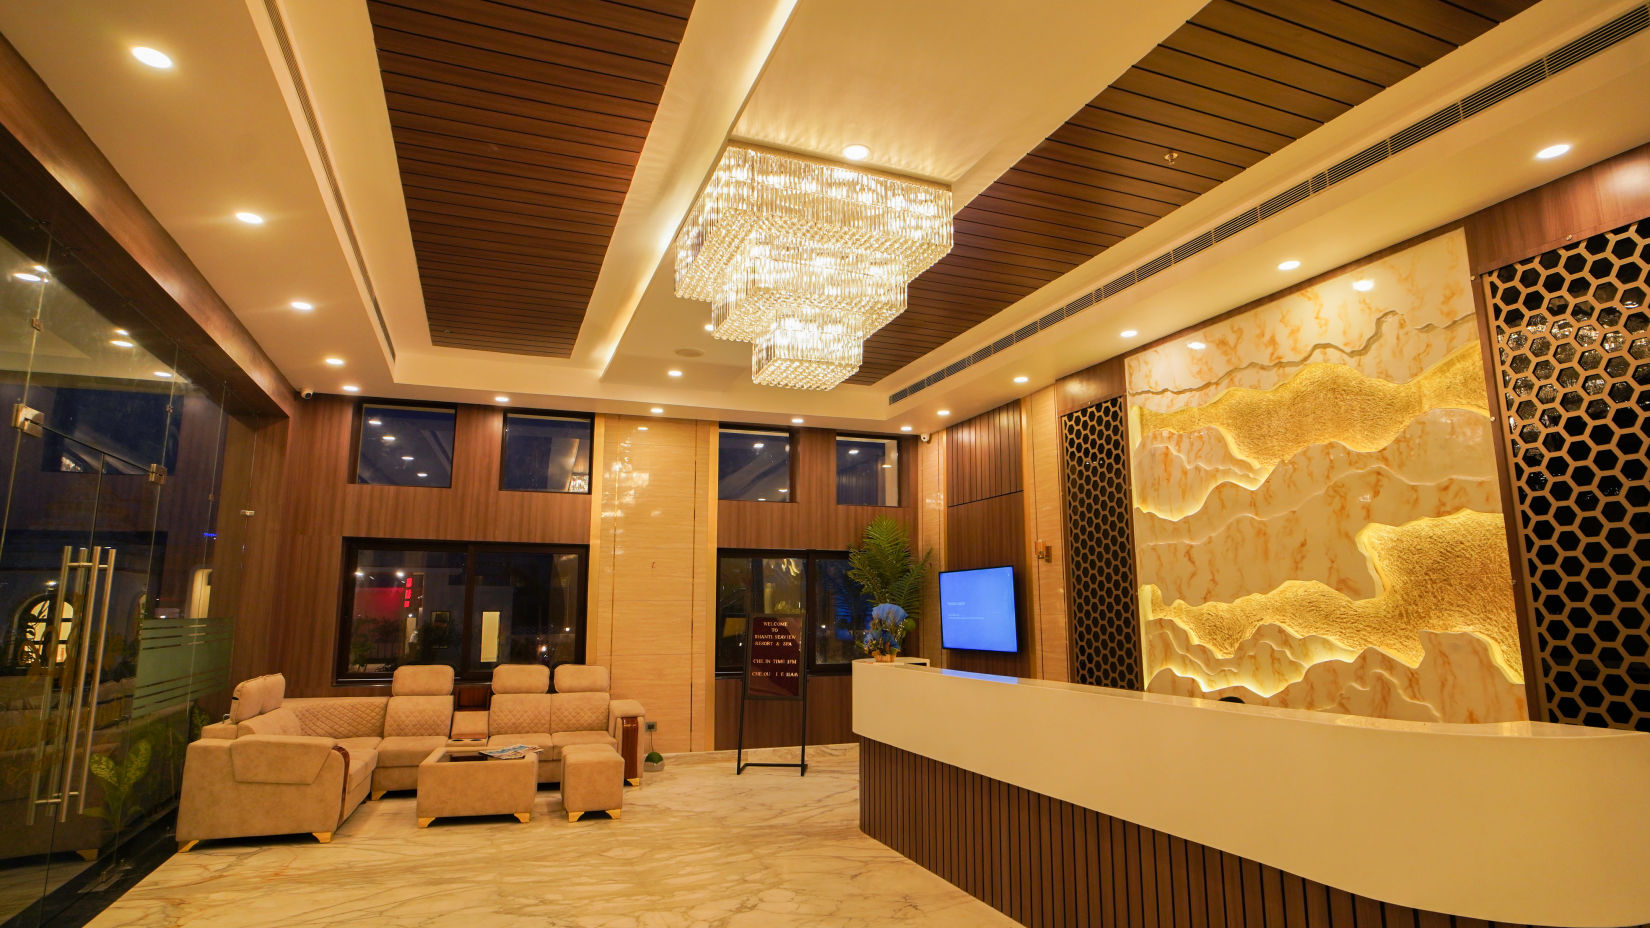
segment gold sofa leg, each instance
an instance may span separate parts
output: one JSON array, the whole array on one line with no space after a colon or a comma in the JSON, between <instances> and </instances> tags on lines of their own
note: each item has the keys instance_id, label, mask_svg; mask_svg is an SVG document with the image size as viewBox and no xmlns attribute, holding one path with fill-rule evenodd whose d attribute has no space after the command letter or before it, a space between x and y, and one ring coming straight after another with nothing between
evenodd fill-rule
<instances>
[{"instance_id":1,"label":"gold sofa leg","mask_svg":"<svg viewBox=\"0 0 1650 928\"><path fill-rule=\"evenodd\" d=\"M99 855L99 849L87 849L77 850L76 853L82 860L89 862L96 861Z\"/></svg>"},{"instance_id":2,"label":"gold sofa leg","mask_svg":"<svg viewBox=\"0 0 1650 928\"><path fill-rule=\"evenodd\" d=\"M568 814L568 819L570 823L577 822L584 813L582 812L570 812Z\"/></svg>"},{"instance_id":3,"label":"gold sofa leg","mask_svg":"<svg viewBox=\"0 0 1650 928\"><path fill-rule=\"evenodd\" d=\"M178 845L178 853L180 854L187 853L195 847L198 843L198 839L185 842L183 842Z\"/></svg>"},{"instance_id":4,"label":"gold sofa leg","mask_svg":"<svg viewBox=\"0 0 1650 928\"><path fill-rule=\"evenodd\" d=\"M622 809L613 809L606 812L614 820L619 820L622 816Z\"/></svg>"},{"instance_id":5,"label":"gold sofa leg","mask_svg":"<svg viewBox=\"0 0 1650 928\"><path fill-rule=\"evenodd\" d=\"M528 823L531 819L531 812L519 812L514 814L520 823Z\"/></svg>"},{"instance_id":6,"label":"gold sofa leg","mask_svg":"<svg viewBox=\"0 0 1650 928\"><path fill-rule=\"evenodd\" d=\"M642 781L641 776L627 779L628 786L639 787Z\"/></svg>"},{"instance_id":7,"label":"gold sofa leg","mask_svg":"<svg viewBox=\"0 0 1650 928\"><path fill-rule=\"evenodd\" d=\"M426 828L429 824L435 820L435 817L422 817L417 820L417 827L422 828Z\"/></svg>"},{"instance_id":8,"label":"gold sofa leg","mask_svg":"<svg viewBox=\"0 0 1650 928\"><path fill-rule=\"evenodd\" d=\"M331 842L333 836L333 832L316 832L312 835L321 843L326 844Z\"/></svg>"},{"instance_id":9,"label":"gold sofa leg","mask_svg":"<svg viewBox=\"0 0 1650 928\"><path fill-rule=\"evenodd\" d=\"M387 790L376 790L371 793L370 798L371 801L376 801L381 800L384 795L386 794Z\"/></svg>"}]
</instances>

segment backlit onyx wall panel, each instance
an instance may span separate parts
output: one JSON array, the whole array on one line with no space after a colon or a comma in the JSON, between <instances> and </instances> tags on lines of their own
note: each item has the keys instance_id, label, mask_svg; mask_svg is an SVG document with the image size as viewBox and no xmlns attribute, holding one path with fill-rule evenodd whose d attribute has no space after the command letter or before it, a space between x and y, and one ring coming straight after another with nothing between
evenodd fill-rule
<instances>
[{"instance_id":1,"label":"backlit onyx wall panel","mask_svg":"<svg viewBox=\"0 0 1650 928\"><path fill-rule=\"evenodd\" d=\"M1125 399L1119 395L1062 417L1067 543L1067 584L1071 682L1141 690L1140 638L1130 503Z\"/></svg>"},{"instance_id":2,"label":"backlit onyx wall panel","mask_svg":"<svg viewBox=\"0 0 1650 928\"><path fill-rule=\"evenodd\" d=\"M1501 268L1486 275L1486 298L1497 344L1502 404L1546 719L1553 721L1650 731L1650 640L1646 603L1650 596L1650 484L1646 478L1646 436L1650 434L1650 316L1646 313L1647 273L1650 269L1650 218Z\"/></svg>"}]
</instances>

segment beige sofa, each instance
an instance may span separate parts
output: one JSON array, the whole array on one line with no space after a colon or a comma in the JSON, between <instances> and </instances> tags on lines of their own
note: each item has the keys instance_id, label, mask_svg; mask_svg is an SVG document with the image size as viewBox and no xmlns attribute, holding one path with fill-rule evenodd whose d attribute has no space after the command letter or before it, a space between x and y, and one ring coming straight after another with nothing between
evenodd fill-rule
<instances>
[{"instance_id":1,"label":"beige sofa","mask_svg":"<svg viewBox=\"0 0 1650 928\"><path fill-rule=\"evenodd\" d=\"M635 757L637 737L645 715L639 701L610 699L610 672L603 666L563 664L555 669L555 693L549 692L550 674L546 666L534 664L506 664L495 667L492 677L492 693L488 713L489 747L523 743L540 747L539 774L540 783L561 782L563 748L575 744L601 744L623 752L627 743L632 747L626 760L626 777L639 779L639 759Z\"/></svg>"},{"instance_id":2,"label":"beige sofa","mask_svg":"<svg viewBox=\"0 0 1650 928\"><path fill-rule=\"evenodd\" d=\"M245 681L236 687L228 721L204 727L201 738L187 748L176 836L184 851L199 840L311 832L323 843L371 791L375 798L388 790L415 788L418 764L434 749L446 745L453 712L453 671L444 665L414 665L396 669L389 697L356 697L284 699L285 679L280 673Z\"/></svg>"}]
</instances>

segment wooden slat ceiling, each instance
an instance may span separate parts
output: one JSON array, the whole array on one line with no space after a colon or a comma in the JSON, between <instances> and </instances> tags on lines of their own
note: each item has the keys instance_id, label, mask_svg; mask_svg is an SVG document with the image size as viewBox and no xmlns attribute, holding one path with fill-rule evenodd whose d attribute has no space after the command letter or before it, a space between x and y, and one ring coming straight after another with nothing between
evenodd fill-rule
<instances>
[{"instance_id":1,"label":"wooden slat ceiling","mask_svg":"<svg viewBox=\"0 0 1650 928\"><path fill-rule=\"evenodd\" d=\"M652 0L634 5L602 0L368 0L371 18L433 344L558 358L570 355L626 192L692 7L692 0Z\"/></svg>"},{"instance_id":2,"label":"wooden slat ceiling","mask_svg":"<svg viewBox=\"0 0 1650 928\"><path fill-rule=\"evenodd\" d=\"M954 250L911 284L907 311L867 341L864 366L849 383L872 384L976 325L1131 234L1534 3L1524 0L1214 0L956 214Z\"/></svg>"}]
</instances>

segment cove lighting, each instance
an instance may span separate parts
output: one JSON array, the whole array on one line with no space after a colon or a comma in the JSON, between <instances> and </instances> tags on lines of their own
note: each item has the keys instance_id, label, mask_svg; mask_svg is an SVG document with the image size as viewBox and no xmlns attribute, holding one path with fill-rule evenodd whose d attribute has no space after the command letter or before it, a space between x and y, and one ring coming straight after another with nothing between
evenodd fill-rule
<instances>
[{"instance_id":1,"label":"cove lighting","mask_svg":"<svg viewBox=\"0 0 1650 928\"><path fill-rule=\"evenodd\" d=\"M260 225L264 223L264 219L258 214L245 211L236 212L234 217L245 224L254 225Z\"/></svg>"},{"instance_id":2,"label":"cove lighting","mask_svg":"<svg viewBox=\"0 0 1650 928\"><path fill-rule=\"evenodd\" d=\"M1283 271L1291 271L1301 267L1301 261L1294 259L1290 259L1282 262L1277 265L1278 270Z\"/></svg>"},{"instance_id":3,"label":"cove lighting","mask_svg":"<svg viewBox=\"0 0 1650 928\"><path fill-rule=\"evenodd\" d=\"M1371 291L1374 287L1374 282L1370 279L1360 279L1352 284L1353 289L1359 292L1366 292Z\"/></svg>"},{"instance_id":4,"label":"cove lighting","mask_svg":"<svg viewBox=\"0 0 1650 928\"><path fill-rule=\"evenodd\" d=\"M114 339L109 343L117 347L124 348L130 348L134 347L134 343L130 341L122 339Z\"/></svg>"},{"instance_id":5,"label":"cove lighting","mask_svg":"<svg viewBox=\"0 0 1650 928\"><path fill-rule=\"evenodd\" d=\"M342 358L336 357L326 357L323 362L330 366L339 367L343 366L345 362Z\"/></svg>"},{"instance_id":6,"label":"cove lighting","mask_svg":"<svg viewBox=\"0 0 1650 928\"><path fill-rule=\"evenodd\" d=\"M1549 160L1560 157L1569 152L1572 147L1566 143L1561 143L1546 147L1537 152L1536 157L1541 160Z\"/></svg>"},{"instance_id":7,"label":"cove lighting","mask_svg":"<svg viewBox=\"0 0 1650 928\"><path fill-rule=\"evenodd\" d=\"M131 49L132 55L140 62L152 68L159 69L171 69L174 64L172 59L164 53L150 47L138 46Z\"/></svg>"},{"instance_id":8,"label":"cove lighting","mask_svg":"<svg viewBox=\"0 0 1650 928\"><path fill-rule=\"evenodd\" d=\"M361 388L357 385L342 385L342 391L349 393L358 393Z\"/></svg>"},{"instance_id":9,"label":"cove lighting","mask_svg":"<svg viewBox=\"0 0 1650 928\"><path fill-rule=\"evenodd\" d=\"M310 311L314 309L314 305L310 302L299 300L294 300L289 304L292 309L302 311Z\"/></svg>"},{"instance_id":10,"label":"cove lighting","mask_svg":"<svg viewBox=\"0 0 1650 928\"><path fill-rule=\"evenodd\" d=\"M868 157L869 153L868 147L862 144L848 144L842 151L843 156L849 160L854 161L859 161Z\"/></svg>"}]
</instances>

